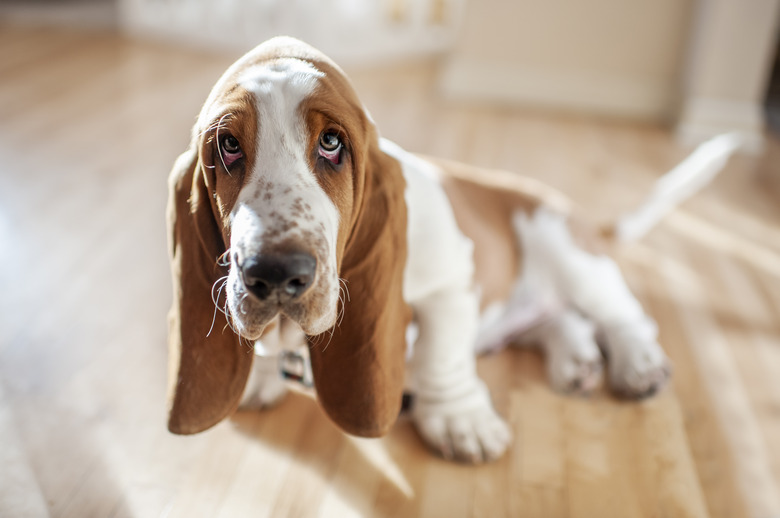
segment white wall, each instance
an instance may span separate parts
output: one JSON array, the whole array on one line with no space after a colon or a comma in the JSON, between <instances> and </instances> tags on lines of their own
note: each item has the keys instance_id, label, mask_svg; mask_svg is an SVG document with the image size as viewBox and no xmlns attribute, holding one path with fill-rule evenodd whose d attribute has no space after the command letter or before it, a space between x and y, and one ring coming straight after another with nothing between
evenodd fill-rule
<instances>
[{"instance_id":1,"label":"white wall","mask_svg":"<svg viewBox=\"0 0 780 518\"><path fill-rule=\"evenodd\" d=\"M342 64L372 64L384 60L434 55L448 50L452 45L465 0L179 0L119 0L121 26L132 34L174 40L201 47L218 48L242 51L248 50L268 38L282 34L300 38L315 46Z\"/></svg>"},{"instance_id":2,"label":"white wall","mask_svg":"<svg viewBox=\"0 0 780 518\"><path fill-rule=\"evenodd\" d=\"M441 86L451 96L506 101L528 105L650 119L669 119L674 113L693 0L470 0L464 14L462 31L443 75Z\"/></svg>"},{"instance_id":3,"label":"white wall","mask_svg":"<svg viewBox=\"0 0 780 518\"><path fill-rule=\"evenodd\" d=\"M99 30L114 29L117 23L117 15L116 0L0 0L0 18L3 22L29 26L43 26L66 27L84 30L95 29Z\"/></svg>"},{"instance_id":4,"label":"white wall","mask_svg":"<svg viewBox=\"0 0 780 518\"><path fill-rule=\"evenodd\" d=\"M777 26L780 15L780 0L700 0L697 5L690 42L690 52L684 80L684 97L680 112L677 130L680 140L689 143L696 143L724 131L741 131L748 139L750 148L758 152L762 148L764 120L763 105L776 46Z\"/></svg>"},{"instance_id":5,"label":"white wall","mask_svg":"<svg viewBox=\"0 0 780 518\"><path fill-rule=\"evenodd\" d=\"M344 64L380 64L383 60L427 56L445 56L440 85L443 93L453 97L640 119L678 122L679 133L686 142L695 142L719 132L739 129L760 139L763 123L761 107L780 12L780 0L327 0L119 0L121 25L132 33L172 39L210 48L217 47L246 50L268 37L282 33L303 38Z\"/></svg>"}]
</instances>

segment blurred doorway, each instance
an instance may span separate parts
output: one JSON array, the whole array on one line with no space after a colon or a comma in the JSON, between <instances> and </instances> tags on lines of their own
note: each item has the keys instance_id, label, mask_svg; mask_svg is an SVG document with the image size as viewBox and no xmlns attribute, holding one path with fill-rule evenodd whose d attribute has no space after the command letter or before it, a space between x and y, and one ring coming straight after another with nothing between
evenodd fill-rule
<instances>
[{"instance_id":1,"label":"blurred doorway","mask_svg":"<svg viewBox=\"0 0 780 518\"><path fill-rule=\"evenodd\" d=\"M774 59L765 101L765 105L767 124L769 130L780 137L780 34L776 41Z\"/></svg>"}]
</instances>

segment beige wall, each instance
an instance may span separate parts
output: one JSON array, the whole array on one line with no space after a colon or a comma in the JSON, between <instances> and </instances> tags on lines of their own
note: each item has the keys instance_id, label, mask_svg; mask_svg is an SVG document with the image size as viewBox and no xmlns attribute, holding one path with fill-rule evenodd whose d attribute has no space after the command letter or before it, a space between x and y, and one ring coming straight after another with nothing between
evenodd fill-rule
<instances>
[{"instance_id":1,"label":"beige wall","mask_svg":"<svg viewBox=\"0 0 780 518\"><path fill-rule=\"evenodd\" d=\"M693 0L471 0L467 5L461 34L444 70L441 86L447 94L462 97L477 97L532 105L653 119L664 119L673 115L680 84L680 74L687 44Z\"/></svg>"},{"instance_id":2,"label":"beige wall","mask_svg":"<svg viewBox=\"0 0 780 518\"><path fill-rule=\"evenodd\" d=\"M692 30L691 47L684 83L683 96L677 129L678 136L684 142L695 143L723 131L740 131L746 138L750 149L760 152L763 141L764 116L762 107L775 50L778 18L780 14L780 0L698 0Z\"/></svg>"},{"instance_id":3,"label":"beige wall","mask_svg":"<svg viewBox=\"0 0 780 518\"><path fill-rule=\"evenodd\" d=\"M226 49L232 52L248 50L268 38L282 34L297 37L317 47L342 65L373 65L391 60L400 60L441 55L452 47L465 0L302 0L163 0L118 0L120 25L129 34L173 41L211 50Z\"/></svg>"}]
</instances>

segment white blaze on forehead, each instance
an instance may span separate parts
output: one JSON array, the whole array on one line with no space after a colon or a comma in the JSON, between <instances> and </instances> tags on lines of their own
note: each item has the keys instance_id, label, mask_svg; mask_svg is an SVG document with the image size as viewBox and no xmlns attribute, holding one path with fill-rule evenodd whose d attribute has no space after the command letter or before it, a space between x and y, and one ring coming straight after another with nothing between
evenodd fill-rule
<instances>
[{"instance_id":1,"label":"white blaze on forehead","mask_svg":"<svg viewBox=\"0 0 780 518\"><path fill-rule=\"evenodd\" d=\"M239 84L255 95L258 109L260 138L258 142L258 152L278 151L280 147L286 152L295 154L302 153L306 144L304 123L298 110L301 102L315 91L318 79L325 75L309 63L295 59L286 59L249 68L238 80Z\"/></svg>"},{"instance_id":2,"label":"white blaze on forehead","mask_svg":"<svg viewBox=\"0 0 780 518\"><path fill-rule=\"evenodd\" d=\"M231 214L231 255L241 263L245 258L273 251L275 246L313 254L318 265L314 283L297 305L283 310L310 334L320 334L334 324L337 314L339 286L336 261L336 245L339 221L339 213L334 203L320 185L316 174L339 174L334 171L313 172L308 157L316 151L308 148L315 140L309 134L301 104L316 91L318 80L325 75L309 63L296 59L286 58L250 67L239 76L237 83L253 95L257 112L258 128L254 164L248 172ZM264 301L242 296L243 286L236 268L231 266L228 284L233 288L227 293L232 315L247 334L252 334L252 314L264 312Z\"/></svg>"},{"instance_id":3,"label":"white blaze on forehead","mask_svg":"<svg viewBox=\"0 0 780 518\"><path fill-rule=\"evenodd\" d=\"M310 94L316 85L316 80L325 74L308 62L293 58L283 58L279 60L250 67L239 76L238 83L248 90L257 93L275 94L283 90L287 93L297 93L299 100Z\"/></svg>"},{"instance_id":4,"label":"white blaze on forehead","mask_svg":"<svg viewBox=\"0 0 780 518\"><path fill-rule=\"evenodd\" d=\"M242 240L238 248L259 248L264 244L258 240L266 231L278 231L280 238L302 236L313 233L323 241L329 255L334 251L338 227L338 211L317 180L307 158L311 152L308 148L310 141L303 114L300 109L300 104L316 90L318 80L325 75L309 63L296 59L283 59L249 68L238 79L239 84L254 95L258 117L258 133L255 163L234 207L232 225L234 239ZM326 257L318 257L318 261L325 261ZM259 250L244 250L251 253Z\"/></svg>"}]
</instances>

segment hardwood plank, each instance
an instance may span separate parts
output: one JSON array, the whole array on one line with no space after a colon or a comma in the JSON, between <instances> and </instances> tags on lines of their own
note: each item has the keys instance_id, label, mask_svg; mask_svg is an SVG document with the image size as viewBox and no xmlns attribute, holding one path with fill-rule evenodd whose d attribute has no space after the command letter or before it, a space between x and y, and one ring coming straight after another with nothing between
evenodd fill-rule
<instances>
[{"instance_id":1,"label":"hardwood plank","mask_svg":"<svg viewBox=\"0 0 780 518\"><path fill-rule=\"evenodd\" d=\"M759 430L729 345L714 316L708 312L710 300L720 303L720 299L712 294L713 279L708 277L708 283L691 295L696 307L685 306L672 302L676 308L682 332L690 345L693 367L701 377L703 396L714 402L712 406L713 425L723 434L723 444L714 448L726 447L723 452L727 458L715 476L725 477L724 471L734 470L734 486L724 488L723 492L711 496L721 500L722 516L734 515L740 509L743 516L765 516L774 513L775 506L771 473L766 463L766 452L761 439ZM695 264L704 264L708 259L708 254L697 251L691 247L676 249L675 254ZM711 429L705 433L711 438L715 435Z\"/></svg>"},{"instance_id":2,"label":"hardwood plank","mask_svg":"<svg viewBox=\"0 0 780 518\"><path fill-rule=\"evenodd\" d=\"M567 495L564 489L558 488L550 488L539 486L519 485L513 492L510 498L511 512L511 516L527 518L561 518L570 516L567 511Z\"/></svg>"},{"instance_id":3,"label":"hardwood plank","mask_svg":"<svg viewBox=\"0 0 780 518\"><path fill-rule=\"evenodd\" d=\"M368 513L367 516L394 518L409 518L420 516L421 496L426 478L431 454L423 445L411 423L406 417L402 417L390 434L382 441L390 458L397 463L401 472L400 476L393 471L380 478L372 513Z\"/></svg>"},{"instance_id":4,"label":"hardwood plank","mask_svg":"<svg viewBox=\"0 0 780 518\"><path fill-rule=\"evenodd\" d=\"M675 376L669 388L655 398L644 401L629 410L631 426L627 429L635 431L627 435L623 445L632 452L626 455L634 460L634 465L628 468L639 476L638 482L645 488L638 496L643 500L640 504L649 516L679 516L708 517L703 489L696 474L695 459L687 440L684 412L680 405ZM657 318L662 315L653 315L653 307L648 302L647 286L654 284L653 273L638 265L623 261L627 282L647 311ZM659 341L671 357L676 357L671 350L675 343L668 343L663 334ZM642 441L641 446L636 442L638 437ZM662 320L662 325L666 326L667 321Z\"/></svg>"},{"instance_id":5,"label":"hardwood plank","mask_svg":"<svg viewBox=\"0 0 780 518\"><path fill-rule=\"evenodd\" d=\"M326 489L335 469L337 460L344 446L344 434L331 423L321 410L312 408L305 423L302 427L302 433L295 449L295 461L274 498L271 516L308 517L316 513L326 493Z\"/></svg>"},{"instance_id":6,"label":"hardwood plank","mask_svg":"<svg viewBox=\"0 0 780 518\"><path fill-rule=\"evenodd\" d=\"M586 400L561 396L550 390L540 353L516 348L478 360L478 369L516 434L510 453L495 463L478 467L452 465L430 454L405 416L385 439L374 441L351 440L338 431L309 398L294 393L272 411L240 414L206 433L184 439L165 431L165 314L171 298L164 226L167 172L187 143L192 120L214 81L234 57L172 48L101 33L95 34L5 26L0 24L0 74L0 264L0 379L0 426L6 470L0 469L0 510L21 500L38 514L58 516L484 516L757 517L779 512L780 428L777 373L780 368L780 209L775 198L755 180L754 171L779 168L767 157L736 159L712 186L671 215L647 239L619 250L628 282L658 321L662 343L676 365L672 387L647 403L620 402L603 389ZM594 220L608 220L641 199L656 177L686 155L666 129L639 124L440 100L436 93L436 66L419 63L355 70L352 77L383 134L416 151L517 171L540 179L570 194ZM9 498L6 487L21 488Z\"/></svg>"},{"instance_id":7,"label":"hardwood plank","mask_svg":"<svg viewBox=\"0 0 780 518\"><path fill-rule=\"evenodd\" d=\"M2 383L0 381L0 445L0 463L4 474L1 478L3 482L0 486L0 515L22 518L34 518L46 515L48 511L46 502L36 479L35 472L31 468L25 447L19 436L9 398L7 397Z\"/></svg>"},{"instance_id":8,"label":"hardwood plank","mask_svg":"<svg viewBox=\"0 0 780 518\"><path fill-rule=\"evenodd\" d=\"M419 497L421 501L419 516L421 518L431 516L443 516L455 518L465 518L473 515L472 505L474 493L474 470L465 465L455 465L441 459L437 459L429 463L423 483L420 489ZM446 478L447 484L441 483Z\"/></svg>"},{"instance_id":9,"label":"hardwood plank","mask_svg":"<svg viewBox=\"0 0 780 518\"><path fill-rule=\"evenodd\" d=\"M248 447L235 467L236 473L215 516L224 517L256 517L273 516L273 503L294 463L294 455L301 440L304 427L316 410L308 399L298 394L289 394L285 401L275 408L259 412L249 411L239 413L234 419L238 430L247 437Z\"/></svg>"}]
</instances>

